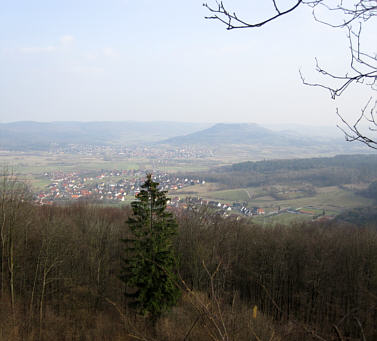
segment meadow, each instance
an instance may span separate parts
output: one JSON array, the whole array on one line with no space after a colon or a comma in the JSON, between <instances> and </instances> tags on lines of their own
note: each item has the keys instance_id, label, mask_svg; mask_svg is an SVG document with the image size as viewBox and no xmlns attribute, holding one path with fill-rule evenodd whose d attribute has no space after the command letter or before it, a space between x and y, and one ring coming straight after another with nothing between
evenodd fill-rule
<instances>
[{"instance_id":1,"label":"meadow","mask_svg":"<svg viewBox=\"0 0 377 341\"><path fill-rule=\"evenodd\" d=\"M326 216L333 217L348 209L373 206L374 202L370 199L362 196L352 191L337 186L317 187L315 195L303 196L297 198L282 200L277 200L265 193L266 188L260 187L254 187L223 190L215 190L220 186L215 184L207 184L190 187L190 191L188 195L184 190L171 192L171 195L177 195L181 197L190 196L197 196L207 200L215 200L225 204L230 204L234 202L244 203L249 208L256 207L260 207L264 209L266 214L262 216L253 217L253 221L261 223L290 223L294 221L307 221L312 220L314 216L322 214L324 209ZM268 215L278 209L282 210L300 208L304 213L301 214L285 212L277 215Z\"/></svg>"},{"instance_id":2,"label":"meadow","mask_svg":"<svg viewBox=\"0 0 377 341\"><path fill-rule=\"evenodd\" d=\"M42 175L47 172L86 172L104 170L151 170L158 169L162 171L171 173L190 172L198 172L205 171L214 166L219 165L218 161L196 159L194 163L192 160L159 160L143 157L135 157L131 158L119 156L105 157L101 155L90 155L70 154L64 153L54 154L46 152L0 152L0 166L5 167L13 173L21 180L28 182L34 190L40 190L50 183Z\"/></svg>"},{"instance_id":3,"label":"meadow","mask_svg":"<svg viewBox=\"0 0 377 341\"><path fill-rule=\"evenodd\" d=\"M294 183L289 179L283 178L272 184L264 183L258 186L239 185L236 189L226 183L221 183L221 176L218 182L212 181L169 192L169 196L182 198L191 197L198 197L210 201L218 201L224 204L242 203L247 208L259 207L264 209L265 215L252 218L257 222L266 223L289 223L293 221L310 220L324 211L327 216L333 217L348 209L373 206L374 201L359 194L360 190L367 187L369 182L362 183L358 178L352 183L335 186L324 186L314 185L309 182ZM180 175L189 174L197 174L205 179L207 173L214 169L228 165L231 160L230 155L225 153L222 158L182 159L160 159L141 157L127 157L119 155L112 156L71 154L65 153L54 154L46 152L0 152L0 164L9 169L20 179L29 183L34 191L39 191L46 187L51 181L42 174L49 172L59 171L64 172L86 172L117 169L122 170L157 170ZM283 211L289 209L295 210L299 208L303 210L302 214L283 212L277 215L271 215L279 209ZM123 203L115 206L129 204L134 197L127 197ZM112 177L106 180L115 183L120 177ZM240 178L239 173L235 178ZM232 177L231 173L225 173Z\"/></svg>"}]
</instances>

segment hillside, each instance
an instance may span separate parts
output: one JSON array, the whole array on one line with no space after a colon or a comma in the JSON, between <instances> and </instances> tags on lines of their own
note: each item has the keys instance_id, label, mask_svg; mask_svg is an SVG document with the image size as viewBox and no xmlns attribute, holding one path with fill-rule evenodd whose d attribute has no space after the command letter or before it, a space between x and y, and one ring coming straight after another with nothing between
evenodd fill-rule
<instances>
[{"instance_id":1,"label":"hillside","mask_svg":"<svg viewBox=\"0 0 377 341\"><path fill-rule=\"evenodd\" d=\"M183 295L174 308L158 317L152 326L150 319L138 314L125 305L125 286L119 279L123 273L121 266L132 259L123 242L125 237L133 236L126 222L132 213L128 209L93 205L37 206L24 201L24 193L12 193L12 199L0 207L0 215L7 223L3 232L5 245L2 260L7 270L3 272L3 291L0 302L0 318L1 340L11 341L64 340L102 341L125 340L194 341L221 340L253 341L258 340L283 341L305 341L326 340L376 340L377 255L377 232L375 220L369 227L362 228L341 222L313 222L291 224L287 226L258 225L247 219L221 218L207 210L187 210L176 215L178 227L173 248L180 261L176 263L177 283ZM336 337L338 331L348 337L340 339ZM15 219L7 219L10 211ZM8 268L12 261L18 266ZM315 337L307 331L315 331Z\"/></svg>"},{"instance_id":2,"label":"hillside","mask_svg":"<svg viewBox=\"0 0 377 341\"><path fill-rule=\"evenodd\" d=\"M232 164L211 169L212 170L194 174L207 181L220 184L225 188L245 188L255 186L261 186L304 184L304 183L319 187L330 186L340 186L353 183L371 183L377 180L375 170L377 166L377 159L376 155L363 155L339 155L332 157L324 157L293 159L281 159L257 161L250 161ZM359 193L369 197L376 198L372 185L366 193ZM184 176L190 176L189 173Z\"/></svg>"},{"instance_id":3,"label":"hillside","mask_svg":"<svg viewBox=\"0 0 377 341\"><path fill-rule=\"evenodd\" d=\"M293 130L276 131L268 129L257 124L237 123L221 123L213 125L206 123L165 122L137 122L133 121L115 122L43 122L22 121L10 123L0 123L0 150L37 151L46 151L56 147L65 147L72 144L77 145L110 146L118 145L128 146L146 144L166 145L175 147L188 146L202 146L217 150L222 155L240 155L245 152L249 160L252 154L254 159L286 158L322 155L330 155L346 153L366 153L363 145L346 143L342 138L341 132L332 139L316 137Z\"/></svg>"},{"instance_id":4,"label":"hillside","mask_svg":"<svg viewBox=\"0 0 377 341\"><path fill-rule=\"evenodd\" d=\"M309 145L318 144L320 141L296 134L273 131L254 123L249 124L245 123L230 123L232 124L219 123L209 128L196 132L182 136L172 137L161 142L174 145L191 145L195 144L208 145L230 144L237 145L256 145L282 146Z\"/></svg>"},{"instance_id":5,"label":"hillside","mask_svg":"<svg viewBox=\"0 0 377 341\"><path fill-rule=\"evenodd\" d=\"M135 122L131 121L119 122L50 122L46 123L27 121L21 121L10 123L0 123L0 149L23 150L46 150L52 145L83 144L101 145L122 144L148 143L183 134L188 134L201 129L208 127L208 124L198 123L168 122Z\"/></svg>"}]
</instances>

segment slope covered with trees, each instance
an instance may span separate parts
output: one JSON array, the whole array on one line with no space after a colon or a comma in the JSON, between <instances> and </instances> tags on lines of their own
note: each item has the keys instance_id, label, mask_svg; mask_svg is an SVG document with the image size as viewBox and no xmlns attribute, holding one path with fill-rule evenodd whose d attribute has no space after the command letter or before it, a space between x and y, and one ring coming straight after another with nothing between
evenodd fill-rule
<instances>
[{"instance_id":1,"label":"slope covered with trees","mask_svg":"<svg viewBox=\"0 0 377 341\"><path fill-rule=\"evenodd\" d=\"M377 230L375 224L363 227L341 222L294 224L290 226L256 226L249 221L219 217L206 210L188 210L174 212L179 227L173 242L175 252L180 258L177 283L183 293L174 309L161 315L152 328L147 318L137 315L135 310L125 305L124 284L119 278L124 257L124 244L121 240L131 233L126 223L131 213L129 208L106 208L85 204L79 204L60 207L42 207L31 205L27 199L27 189L20 187L15 191L5 191L2 185L0 210L1 239L0 338L6 340L231 340L309 340L376 339L377 309ZM6 179L15 185L14 179Z\"/></svg>"},{"instance_id":2,"label":"slope covered with trees","mask_svg":"<svg viewBox=\"0 0 377 341\"><path fill-rule=\"evenodd\" d=\"M210 172L204 172L199 175L208 181L219 183L231 188L266 185L283 184L308 183L315 186L334 186L353 183L370 183L377 180L375 170L377 166L377 158L373 155L339 155L334 157L292 159L253 161L244 162L218 168Z\"/></svg>"}]
</instances>

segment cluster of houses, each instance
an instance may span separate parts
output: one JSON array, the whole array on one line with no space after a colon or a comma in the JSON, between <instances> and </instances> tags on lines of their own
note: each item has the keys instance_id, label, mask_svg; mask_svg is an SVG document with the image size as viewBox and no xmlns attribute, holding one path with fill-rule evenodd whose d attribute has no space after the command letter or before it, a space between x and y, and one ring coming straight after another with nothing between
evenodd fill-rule
<instances>
[{"instance_id":1,"label":"cluster of houses","mask_svg":"<svg viewBox=\"0 0 377 341\"><path fill-rule=\"evenodd\" d=\"M44 176L48 178L51 182L45 189L36 194L36 202L40 204L51 204L57 201L63 201L83 199L93 199L93 200L121 202L127 199L131 200L141 191L141 186L145 180L146 171L136 170L105 170L95 173L90 173L84 174L76 172L62 173L64 172L45 173ZM204 180L172 176L163 172L154 171L153 174L153 180L159 183L160 189L169 191L172 190L177 190L194 185L204 183Z\"/></svg>"},{"instance_id":2,"label":"cluster of houses","mask_svg":"<svg viewBox=\"0 0 377 341\"><path fill-rule=\"evenodd\" d=\"M204 158L213 156L213 151L207 148L198 146L179 147L165 146L160 145L158 146L132 146L126 147L121 145L107 146L84 144L70 144L65 146L57 146L59 145L52 146L50 151L54 153L71 154L77 154L89 156L98 156L114 158L124 157L129 158L147 158L151 160L156 159L160 160L185 159L193 159Z\"/></svg>"},{"instance_id":3,"label":"cluster of houses","mask_svg":"<svg viewBox=\"0 0 377 341\"><path fill-rule=\"evenodd\" d=\"M54 202L87 199L109 202L122 202L128 200L133 200L135 196L140 192L141 187L145 180L146 171L136 170L103 170L98 172L85 173L75 172L45 172L44 177L50 180L50 184L44 189L36 194L35 201L39 204L44 205L53 204ZM227 203L195 197L181 198L174 195L167 204L172 208L185 209L193 206L198 207L205 206L213 210L221 216L228 217L233 215L249 217L255 215L261 215L265 214L264 209L257 207L249 208L246 203ZM173 192L191 186L205 183L205 181L197 178L177 177L165 172L153 171L153 180L159 183L160 189Z\"/></svg>"},{"instance_id":4,"label":"cluster of houses","mask_svg":"<svg viewBox=\"0 0 377 341\"><path fill-rule=\"evenodd\" d=\"M234 216L244 216L249 217L257 215L264 215L265 213L264 208L256 207L248 208L246 203L241 203L237 202L231 203L222 203L218 201L206 200L202 198L196 197L181 198L177 197L170 198L169 206L182 209L187 209L191 207L202 207L204 206L214 210L218 214L225 217Z\"/></svg>"}]
</instances>

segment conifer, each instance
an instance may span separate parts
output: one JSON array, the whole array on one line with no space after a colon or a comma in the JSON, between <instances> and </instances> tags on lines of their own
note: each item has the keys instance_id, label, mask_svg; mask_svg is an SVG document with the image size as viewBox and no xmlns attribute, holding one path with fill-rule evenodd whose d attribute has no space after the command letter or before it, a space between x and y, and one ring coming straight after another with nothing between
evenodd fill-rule
<instances>
[{"instance_id":1,"label":"conifer","mask_svg":"<svg viewBox=\"0 0 377 341\"><path fill-rule=\"evenodd\" d=\"M152 181L152 174L148 174L145 183L141 186L142 190L137 195L136 200L131 203L133 214L127 221L131 233L131 237L123 240L126 246L126 256L123 261L123 270L121 278L126 286L125 293L128 305L135 309L138 313L155 319L175 305L180 294L174 272L177 260L172 247L173 238L177 232L177 223L171 212L166 211L167 200L167 191L160 190L157 182Z\"/></svg>"}]
</instances>

